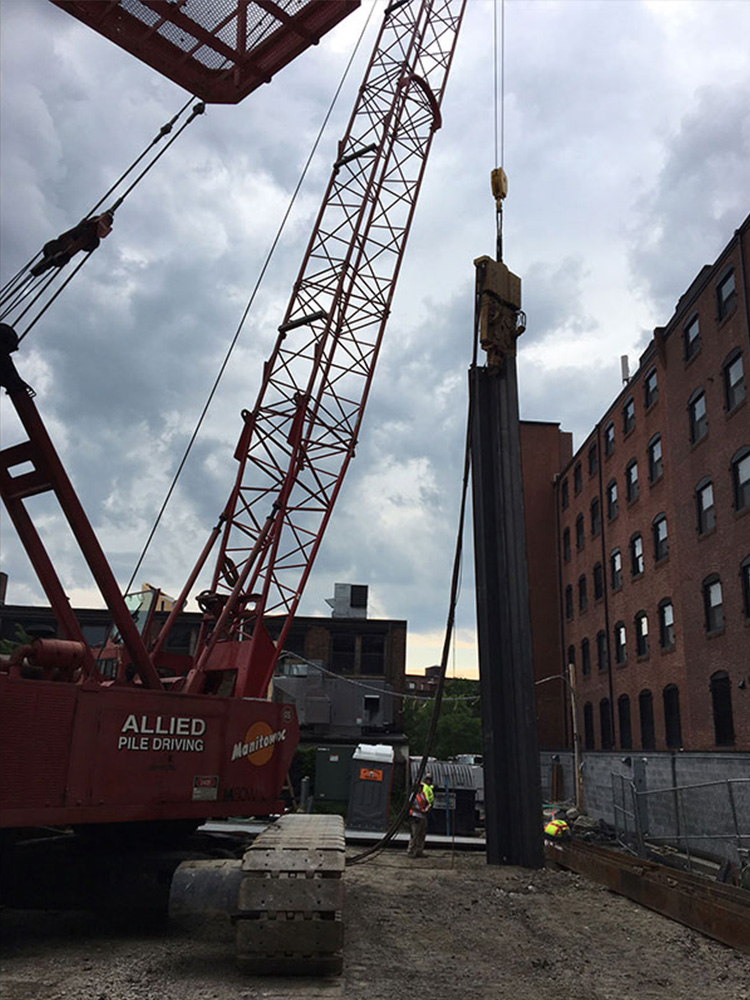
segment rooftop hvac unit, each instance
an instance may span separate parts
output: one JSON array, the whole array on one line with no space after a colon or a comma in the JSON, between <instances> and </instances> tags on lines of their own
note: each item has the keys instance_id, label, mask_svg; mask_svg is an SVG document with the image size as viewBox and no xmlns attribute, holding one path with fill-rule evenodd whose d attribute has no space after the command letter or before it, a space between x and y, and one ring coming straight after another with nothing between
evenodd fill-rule
<instances>
[{"instance_id":1,"label":"rooftop hvac unit","mask_svg":"<svg viewBox=\"0 0 750 1000\"><path fill-rule=\"evenodd\" d=\"M325 600L332 609L332 618L367 619L368 585L340 584L336 582L334 590L334 598Z\"/></svg>"}]
</instances>

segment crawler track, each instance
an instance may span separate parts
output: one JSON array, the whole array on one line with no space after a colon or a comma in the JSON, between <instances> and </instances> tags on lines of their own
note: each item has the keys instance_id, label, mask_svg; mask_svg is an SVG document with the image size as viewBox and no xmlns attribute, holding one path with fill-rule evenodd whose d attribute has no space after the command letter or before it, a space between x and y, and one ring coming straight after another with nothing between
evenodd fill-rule
<instances>
[{"instance_id":1,"label":"crawler track","mask_svg":"<svg viewBox=\"0 0 750 1000\"><path fill-rule=\"evenodd\" d=\"M693 875L609 849L573 841L545 846L547 859L599 882L612 890L742 952L750 954L750 891L711 882L705 878Z\"/></svg>"},{"instance_id":2,"label":"crawler track","mask_svg":"<svg viewBox=\"0 0 750 1000\"><path fill-rule=\"evenodd\" d=\"M243 858L236 919L236 955L238 966L248 973L264 975L320 975L341 973L343 965L343 879L345 848L343 820L336 816L297 815L284 816L258 837Z\"/></svg>"}]
</instances>

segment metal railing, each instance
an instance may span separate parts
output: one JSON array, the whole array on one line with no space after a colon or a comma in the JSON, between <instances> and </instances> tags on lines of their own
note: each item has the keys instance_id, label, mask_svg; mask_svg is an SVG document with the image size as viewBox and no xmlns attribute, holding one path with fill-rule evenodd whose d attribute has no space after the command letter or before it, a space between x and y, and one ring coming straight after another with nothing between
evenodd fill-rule
<instances>
[{"instance_id":1,"label":"metal railing","mask_svg":"<svg viewBox=\"0 0 750 1000\"><path fill-rule=\"evenodd\" d=\"M660 845L671 846L684 855L688 870L693 870L695 859L710 859L720 863L727 862L739 871L750 857L750 778L738 778L651 790L638 791L630 777L612 773L612 797L615 832L621 844L641 856L645 856L649 846Z\"/></svg>"}]
</instances>

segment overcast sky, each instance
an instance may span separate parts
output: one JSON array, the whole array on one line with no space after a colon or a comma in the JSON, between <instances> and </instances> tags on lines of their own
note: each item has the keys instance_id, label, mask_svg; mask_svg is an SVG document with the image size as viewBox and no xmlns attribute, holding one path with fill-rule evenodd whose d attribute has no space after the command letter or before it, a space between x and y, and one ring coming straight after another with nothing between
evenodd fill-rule
<instances>
[{"instance_id":1,"label":"overcast sky","mask_svg":"<svg viewBox=\"0 0 750 1000\"><path fill-rule=\"evenodd\" d=\"M511 185L505 211L505 262L521 276L528 326L519 346L520 415L527 419L559 421L580 443L620 388L620 355L636 359L703 264L714 260L750 209L750 4L746 0L559 2L508 0L505 5L505 167ZM119 580L125 587L224 356L319 127L371 5L363 8L238 107L210 107L181 137L118 212L113 232L21 345L16 366L37 391L37 402ZM488 187L495 146L492 0L470 0L417 213L358 449L300 610L324 615L336 581L369 584L371 615L409 620L408 670L419 670L439 660L457 521L472 324L473 258L494 252L494 204ZM185 92L44 0L0 0L1 85L0 148L2 282L6 281L46 242L84 216L187 98ZM379 2L353 70L168 512L137 577L176 594L225 501L232 478L240 409L254 405L263 364L281 319L384 7ZM98 605L87 574L46 496L33 502L73 605ZM8 603L45 603L3 510L1 563L10 577ZM459 674L476 666L473 565L469 549L464 568L453 665ZM2 398L3 445L18 439L15 419Z\"/></svg>"}]
</instances>

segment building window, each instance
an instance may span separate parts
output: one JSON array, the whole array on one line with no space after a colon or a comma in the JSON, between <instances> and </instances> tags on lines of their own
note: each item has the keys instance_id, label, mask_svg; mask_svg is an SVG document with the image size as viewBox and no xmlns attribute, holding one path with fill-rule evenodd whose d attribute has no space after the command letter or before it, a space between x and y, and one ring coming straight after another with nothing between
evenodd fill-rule
<instances>
[{"instance_id":1,"label":"building window","mask_svg":"<svg viewBox=\"0 0 750 1000\"><path fill-rule=\"evenodd\" d=\"M609 422L604 429L604 446L605 456L608 457L613 454L615 445L615 430L613 422Z\"/></svg>"},{"instance_id":2,"label":"building window","mask_svg":"<svg viewBox=\"0 0 750 1000\"><path fill-rule=\"evenodd\" d=\"M572 644L568 648L568 657L567 662L569 666L575 667L575 648Z\"/></svg>"},{"instance_id":3,"label":"building window","mask_svg":"<svg viewBox=\"0 0 750 1000\"><path fill-rule=\"evenodd\" d=\"M591 501L590 508L590 517L591 533L593 537L599 535L601 530L601 512L599 498L595 498Z\"/></svg>"},{"instance_id":4,"label":"building window","mask_svg":"<svg viewBox=\"0 0 750 1000\"><path fill-rule=\"evenodd\" d=\"M360 636L360 674L383 675L385 671L385 635L370 634Z\"/></svg>"},{"instance_id":5,"label":"building window","mask_svg":"<svg viewBox=\"0 0 750 1000\"><path fill-rule=\"evenodd\" d=\"M602 598L604 593L604 581L602 564L598 562L594 565L593 571L594 587L594 597L596 601Z\"/></svg>"},{"instance_id":6,"label":"building window","mask_svg":"<svg viewBox=\"0 0 750 1000\"><path fill-rule=\"evenodd\" d=\"M635 626L636 644L636 652L638 657L646 657L649 653L648 624L648 618L645 611L640 611L636 616L634 622Z\"/></svg>"},{"instance_id":7,"label":"building window","mask_svg":"<svg viewBox=\"0 0 750 1000\"><path fill-rule=\"evenodd\" d=\"M597 444L593 443L588 450L588 471L589 477L594 476L598 470L598 451Z\"/></svg>"},{"instance_id":8,"label":"building window","mask_svg":"<svg viewBox=\"0 0 750 1000\"><path fill-rule=\"evenodd\" d=\"M567 477L562 481L561 488L561 506L564 511L569 505L569 487Z\"/></svg>"},{"instance_id":9,"label":"building window","mask_svg":"<svg viewBox=\"0 0 750 1000\"><path fill-rule=\"evenodd\" d=\"M732 268L722 279L717 286L716 290L717 302L717 309L719 321L723 319L733 312L736 305L736 290L734 270Z\"/></svg>"},{"instance_id":10,"label":"building window","mask_svg":"<svg viewBox=\"0 0 750 1000\"><path fill-rule=\"evenodd\" d=\"M638 495L638 468L637 461L634 459L627 464L625 473L626 487L626 498L629 503L637 499Z\"/></svg>"},{"instance_id":11,"label":"building window","mask_svg":"<svg viewBox=\"0 0 750 1000\"><path fill-rule=\"evenodd\" d=\"M584 716L584 745L586 750L593 750L595 746L593 716L593 706L591 702L586 702L584 705L583 718Z\"/></svg>"},{"instance_id":12,"label":"building window","mask_svg":"<svg viewBox=\"0 0 750 1000\"><path fill-rule=\"evenodd\" d=\"M601 741L602 749L607 750L613 748L612 720L609 699L605 698L600 701L599 706Z\"/></svg>"},{"instance_id":13,"label":"building window","mask_svg":"<svg viewBox=\"0 0 750 1000\"><path fill-rule=\"evenodd\" d=\"M603 671L607 669L608 663L607 639L605 631L599 631L597 635L597 666L599 671Z\"/></svg>"},{"instance_id":14,"label":"building window","mask_svg":"<svg viewBox=\"0 0 750 1000\"><path fill-rule=\"evenodd\" d=\"M696 444L706 436L708 427L705 395L704 390L700 389L694 392L688 403L690 438L692 444Z\"/></svg>"},{"instance_id":15,"label":"building window","mask_svg":"<svg viewBox=\"0 0 750 1000\"><path fill-rule=\"evenodd\" d=\"M570 529L566 527L563 532L563 558L566 563L570 560L571 551L570 540Z\"/></svg>"},{"instance_id":16,"label":"building window","mask_svg":"<svg viewBox=\"0 0 750 1000\"><path fill-rule=\"evenodd\" d=\"M698 484L695 491L698 533L702 535L711 531L715 526L715 514L713 488L711 481L707 479L703 479Z\"/></svg>"},{"instance_id":17,"label":"building window","mask_svg":"<svg viewBox=\"0 0 750 1000\"><path fill-rule=\"evenodd\" d=\"M620 739L620 745L622 749L632 749L632 735L631 722L630 701L628 695L621 695L618 699L618 716Z\"/></svg>"},{"instance_id":18,"label":"building window","mask_svg":"<svg viewBox=\"0 0 750 1000\"><path fill-rule=\"evenodd\" d=\"M566 618L570 620L573 616L573 592L572 585L567 585L565 591L565 610Z\"/></svg>"},{"instance_id":19,"label":"building window","mask_svg":"<svg viewBox=\"0 0 750 1000\"><path fill-rule=\"evenodd\" d=\"M666 743L669 748L678 748L682 746L681 725L679 698L679 692L676 685L670 684L663 689L663 701Z\"/></svg>"},{"instance_id":20,"label":"building window","mask_svg":"<svg viewBox=\"0 0 750 1000\"><path fill-rule=\"evenodd\" d=\"M644 380L644 402L646 409L651 406L658 400L658 384L656 368L651 368Z\"/></svg>"},{"instance_id":21,"label":"building window","mask_svg":"<svg viewBox=\"0 0 750 1000\"><path fill-rule=\"evenodd\" d=\"M668 532L667 519L665 513L660 513L654 520L652 524L654 547L654 557L656 562L662 561L668 554Z\"/></svg>"},{"instance_id":22,"label":"building window","mask_svg":"<svg viewBox=\"0 0 750 1000\"><path fill-rule=\"evenodd\" d=\"M635 425L635 408L633 396L629 396L625 402L622 409L623 425L623 435L625 436L631 432Z\"/></svg>"},{"instance_id":23,"label":"building window","mask_svg":"<svg viewBox=\"0 0 750 1000\"><path fill-rule=\"evenodd\" d=\"M615 662L619 665L624 665L627 659L626 644L626 629L623 622L618 622L615 626L614 630Z\"/></svg>"},{"instance_id":24,"label":"building window","mask_svg":"<svg viewBox=\"0 0 750 1000\"><path fill-rule=\"evenodd\" d=\"M658 606L659 618L659 629L660 645L662 649L666 650L673 649L675 645L675 634L674 611L671 599L667 598L661 601Z\"/></svg>"},{"instance_id":25,"label":"building window","mask_svg":"<svg viewBox=\"0 0 750 1000\"><path fill-rule=\"evenodd\" d=\"M704 605L706 631L710 633L721 630L724 624L723 615L723 597L720 579L717 574L713 574L705 579L702 584Z\"/></svg>"},{"instance_id":26,"label":"building window","mask_svg":"<svg viewBox=\"0 0 750 1000\"><path fill-rule=\"evenodd\" d=\"M355 673L356 649L356 636L352 633L338 633L334 632L331 636L331 670L336 673Z\"/></svg>"},{"instance_id":27,"label":"building window","mask_svg":"<svg viewBox=\"0 0 750 1000\"><path fill-rule=\"evenodd\" d=\"M636 534L631 538L630 543L631 573L632 576L638 576L644 572L644 563L643 542L641 534Z\"/></svg>"},{"instance_id":28,"label":"building window","mask_svg":"<svg viewBox=\"0 0 750 1000\"><path fill-rule=\"evenodd\" d=\"M727 671L718 671L711 676L710 686L712 701L715 736L715 742L717 746L734 746L735 739L731 698L731 684Z\"/></svg>"},{"instance_id":29,"label":"building window","mask_svg":"<svg viewBox=\"0 0 750 1000\"><path fill-rule=\"evenodd\" d=\"M580 462L575 465L573 474L574 478L574 492L576 495L580 493L582 488L582 475L581 466Z\"/></svg>"},{"instance_id":30,"label":"building window","mask_svg":"<svg viewBox=\"0 0 750 1000\"><path fill-rule=\"evenodd\" d=\"M655 733L653 707L653 698L650 690L644 688L639 695L639 712L640 722L641 744L642 749L646 750L655 748Z\"/></svg>"},{"instance_id":31,"label":"building window","mask_svg":"<svg viewBox=\"0 0 750 1000\"><path fill-rule=\"evenodd\" d=\"M725 399L725 406L728 412L732 411L745 399L746 393L742 355L738 349L729 356L723 367L723 376Z\"/></svg>"},{"instance_id":32,"label":"building window","mask_svg":"<svg viewBox=\"0 0 750 1000\"><path fill-rule=\"evenodd\" d=\"M750 448L746 447L736 453L731 462L735 510L740 511L750 507Z\"/></svg>"},{"instance_id":33,"label":"building window","mask_svg":"<svg viewBox=\"0 0 750 1000\"><path fill-rule=\"evenodd\" d=\"M617 485L616 480L611 480L606 489L607 507L608 520L612 520L617 516L618 510Z\"/></svg>"},{"instance_id":34,"label":"building window","mask_svg":"<svg viewBox=\"0 0 750 1000\"><path fill-rule=\"evenodd\" d=\"M662 477L663 469L662 444L660 435L655 435L650 441L648 445L648 456L649 478L650 482L655 482Z\"/></svg>"},{"instance_id":35,"label":"building window","mask_svg":"<svg viewBox=\"0 0 750 1000\"><path fill-rule=\"evenodd\" d=\"M750 555L743 560L740 567L741 577L743 607L744 617L750 620Z\"/></svg>"},{"instance_id":36,"label":"building window","mask_svg":"<svg viewBox=\"0 0 750 1000\"><path fill-rule=\"evenodd\" d=\"M611 581L611 589L614 591L619 589L622 584L622 557L619 549L615 549L611 554L610 559Z\"/></svg>"},{"instance_id":37,"label":"building window","mask_svg":"<svg viewBox=\"0 0 750 1000\"><path fill-rule=\"evenodd\" d=\"M585 529L584 526L584 518L582 514L579 514L576 519L575 527L576 533L576 546L579 551L583 548L584 544Z\"/></svg>"},{"instance_id":38,"label":"building window","mask_svg":"<svg viewBox=\"0 0 750 1000\"><path fill-rule=\"evenodd\" d=\"M701 344L699 318L696 314L686 326L683 331L684 354L686 363L700 351Z\"/></svg>"},{"instance_id":39,"label":"building window","mask_svg":"<svg viewBox=\"0 0 750 1000\"><path fill-rule=\"evenodd\" d=\"M581 652L582 674L586 676L590 675L591 669L590 646L588 638L584 638L581 643Z\"/></svg>"},{"instance_id":40,"label":"building window","mask_svg":"<svg viewBox=\"0 0 750 1000\"><path fill-rule=\"evenodd\" d=\"M578 585L578 595L579 611L582 612L587 609L587 584L586 575L579 576Z\"/></svg>"}]
</instances>

